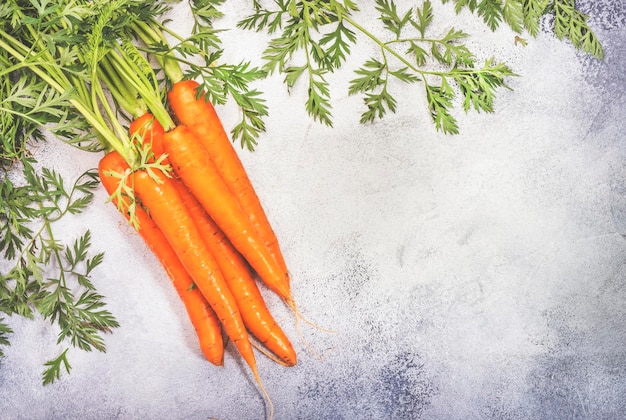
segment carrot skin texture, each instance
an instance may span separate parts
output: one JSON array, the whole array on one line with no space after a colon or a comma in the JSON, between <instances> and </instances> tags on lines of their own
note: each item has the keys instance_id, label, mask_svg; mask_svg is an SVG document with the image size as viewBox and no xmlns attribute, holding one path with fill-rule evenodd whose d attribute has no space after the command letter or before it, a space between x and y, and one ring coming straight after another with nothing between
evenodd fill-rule
<instances>
[{"instance_id":1,"label":"carrot skin texture","mask_svg":"<svg viewBox=\"0 0 626 420\"><path fill-rule=\"evenodd\" d=\"M224 347L220 323L215 313L199 290L193 286L193 282L169 243L161 231L149 216L141 207L136 207L135 212L139 225L138 232L162 265L184 305L199 341L200 349L208 361L218 366L223 365ZM102 183L109 196L115 191L121 179L108 173L110 171L121 174L130 168L117 152L110 152L99 161L99 174ZM123 209L128 207L128 200L121 205ZM124 211L124 215L128 220L129 214ZM114 198L114 205L118 204Z\"/></svg>"},{"instance_id":2,"label":"carrot skin texture","mask_svg":"<svg viewBox=\"0 0 626 420\"><path fill-rule=\"evenodd\" d=\"M163 151L161 140L164 130L157 120L155 119L153 115L149 113L146 113L132 121L129 127L129 132L131 136L138 135L140 143L149 143L151 146L153 154L157 157L161 155Z\"/></svg>"},{"instance_id":3,"label":"carrot skin texture","mask_svg":"<svg viewBox=\"0 0 626 420\"><path fill-rule=\"evenodd\" d=\"M184 80L174 84L168 94L168 100L175 115L180 123L189 127L194 133L207 150L215 166L233 194L239 201L241 205L246 211L251 222L259 232L284 275L287 291L290 285L290 279L287 267L276 236L268 219L265 211L239 157L232 144L212 104L206 100L204 95L198 96L199 83L192 80Z\"/></svg>"},{"instance_id":4,"label":"carrot skin texture","mask_svg":"<svg viewBox=\"0 0 626 420\"><path fill-rule=\"evenodd\" d=\"M289 286L284 281L284 274L267 248L263 240L249 220L246 214L235 197L230 191L213 164L208 154L202 145L198 143L191 130L182 124L162 136L163 147L175 171L236 248L243 256L266 284L282 298L291 301Z\"/></svg>"},{"instance_id":5,"label":"carrot skin texture","mask_svg":"<svg viewBox=\"0 0 626 420\"><path fill-rule=\"evenodd\" d=\"M258 377L255 357L249 339L248 334L233 296L213 256L208 250L193 221L171 181L159 170L152 171L156 180L144 170L138 170L133 173L133 183L135 192L144 205L148 208L150 215L172 246L186 270L218 316L225 332L235 345L242 357Z\"/></svg>"},{"instance_id":6,"label":"carrot skin texture","mask_svg":"<svg viewBox=\"0 0 626 420\"><path fill-rule=\"evenodd\" d=\"M195 197L182 182L175 183L183 202L189 211L208 247L215 257L229 287L240 309L244 323L250 332L254 336L287 365L294 366L297 360L296 353L291 343L272 315L267 307L249 266L239 252L235 249L216 223L209 217L202 206Z\"/></svg>"}]
</instances>

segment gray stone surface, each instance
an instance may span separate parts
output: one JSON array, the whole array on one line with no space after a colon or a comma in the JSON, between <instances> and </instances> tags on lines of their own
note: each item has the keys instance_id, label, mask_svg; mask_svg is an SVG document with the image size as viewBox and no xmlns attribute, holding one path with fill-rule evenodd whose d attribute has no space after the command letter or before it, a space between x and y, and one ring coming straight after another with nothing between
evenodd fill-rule
<instances>
[{"instance_id":1,"label":"gray stone surface","mask_svg":"<svg viewBox=\"0 0 626 420\"><path fill-rule=\"evenodd\" d=\"M304 92L296 87L289 97L277 77L266 82L271 115L267 132L254 153L241 153L281 241L291 271L293 292L305 317L336 333L327 333L302 322L299 338L291 312L267 292L267 301L300 353L298 366L287 369L259 357L261 375L275 405L276 419L620 419L626 412L626 11L623 1L578 1L605 46L606 58L601 62L586 57L545 30L525 47L513 45L513 34L503 29L491 34L477 19L464 14L457 25L468 31L479 54L506 60L521 77L509 80L512 91L500 91L495 114L459 114L461 135L447 137L433 130L419 85L410 89L398 85L399 111L374 125L359 126L360 100L344 93L350 73L336 74L335 129L312 123L303 111ZM94 247L106 251L106 260L93 278L123 327L107 337L107 354L70 351L73 373L49 387L40 387L41 363L56 355L56 332L44 321L11 320L15 333L0 368L0 419L262 419L264 402L253 379L231 348L221 369L204 362L181 305L162 270L139 239L110 205L96 205L67 227L68 239L85 226L92 230ZM95 165L98 159L55 145L44 149L49 164L70 175ZM222 109L226 126L235 109ZM263 42L248 34L246 45ZM442 16L455 17L448 6Z\"/></svg>"}]
</instances>

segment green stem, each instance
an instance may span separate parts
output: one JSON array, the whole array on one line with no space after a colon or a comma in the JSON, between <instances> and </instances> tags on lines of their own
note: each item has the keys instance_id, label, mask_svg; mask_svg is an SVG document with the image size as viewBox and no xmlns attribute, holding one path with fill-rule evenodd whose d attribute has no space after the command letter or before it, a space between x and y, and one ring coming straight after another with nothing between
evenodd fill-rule
<instances>
[{"instance_id":1,"label":"green stem","mask_svg":"<svg viewBox=\"0 0 626 420\"><path fill-rule=\"evenodd\" d=\"M152 21L149 23L136 21L134 25L134 30L146 45L161 43L169 48L168 42L163 33L165 27L156 21ZM181 81L183 78L183 73L177 58L172 56L169 52L166 54L156 54L156 58L158 61L166 76L171 83L175 83Z\"/></svg>"},{"instance_id":2,"label":"green stem","mask_svg":"<svg viewBox=\"0 0 626 420\"><path fill-rule=\"evenodd\" d=\"M387 42L384 44L394 44L412 42L416 42L433 43L446 45L445 41L441 39L423 38L399 38Z\"/></svg>"},{"instance_id":3,"label":"green stem","mask_svg":"<svg viewBox=\"0 0 626 420\"><path fill-rule=\"evenodd\" d=\"M390 48L388 44L383 42L365 28L347 16L344 16L343 19L379 45L383 53L386 51L416 73L421 75L422 77L426 75L445 77L452 76L456 74L473 74L485 72L485 70L465 69L454 68L454 71L432 71L424 70L414 66L411 62L391 48Z\"/></svg>"},{"instance_id":4,"label":"green stem","mask_svg":"<svg viewBox=\"0 0 626 420\"><path fill-rule=\"evenodd\" d=\"M415 67L413 64L404 57L392 49L387 44L383 42L364 27L349 17L344 14L343 20L347 22L365 35L377 44L382 49L380 50L386 51L392 55L402 63L415 72L422 75L427 74L433 74Z\"/></svg>"},{"instance_id":5,"label":"green stem","mask_svg":"<svg viewBox=\"0 0 626 420\"><path fill-rule=\"evenodd\" d=\"M58 247L53 247L53 253L58 265L59 271L59 283L62 287L66 287L66 282L65 273L66 271L63 266L63 260L60 254ZM48 219L45 222L45 229L48 235L49 242L54 242L54 234L52 230L51 223ZM42 208L44 204L40 203L40 208Z\"/></svg>"},{"instance_id":6,"label":"green stem","mask_svg":"<svg viewBox=\"0 0 626 420\"><path fill-rule=\"evenodd\" d=\"M147 106L144 101L140 98L137 90L129 86L119 74L109 60L107 55L100 63L98 70L98 75L108 88L114 98L120 105L123 109L130 113L133 118L137 118L147 112Z\"/></svg>"},{"instance_id":7,"label":"green stem","mask_svg":"<svg viewBox=\"0 0 626 420\"><path fill-rule=\"evenodd\" d=\"M8 61L4 62L5 60L2 61L3 69L0 70L0 77L5 77L15 71L20 69L21 68L28 67L23 63L21 63L13 64Z\"/></svg>"},{"instance_id":8,"label":"green stem","mask_svg":"<svg viewBox=\"0 0 626 420\"><path fill-rule=\"evenodd\" d=\"M47 58L51 59L50 54L47 50L45 45L41 45L42 43L38 33L35 31L31 25L26 25L29 31L35 42L42 52L46 52ZM56 78L62 82L67 86L71 85L69 80L66 76L62 71L56 71L55 74ZM24 47L25 53L27 51ZM51 63L53 60L50 60ZM34 44L33 46L32 48L34 48Z\"/></svg>"},{"instance_id":9,"label":"green stem","mask_svg":"<svg viewBox=\"0 0 626 420\"><path fill-rule=\"evenodd\" d=\"M111 51L109 54L110 56L111 64L118 73L125 81L129 88L135 90L139 95L145 101L148 108L166 131L173 129L175 124L162 102L159 94L155 87L153 87L149 80L143 76L141 70L132 66L132 60L127 60L118 52Z\"/></svg>"},{"instance_id":10,"label":"green stem","mask_svg":"<svg viewBox=\"0 0 626 420\"><path fill-rule=\"evenodd\" d=\"M97 68L95 68L93 74L91 78L93 81L91 86L94 93L94 103L99 103L101 107L105 112L109 123L112 127L114 131L117 135L121 137L126 135L126 131L119 122L115 113L109 104L108 100L97 77ZM101 117L104 119L104 116Z\"/></svg>"},{"instance_id":11,"label":"green stem","mask_svg":"<svg viewBox=\"0 0 626 420\"><path fill-rule=\"evenodd\" d=\"M23 45L23 44L0 28L0 46L17 60L23 63L42 79L61 94L69 93L73 88L68 79L59 76L59 72L54 70L57 68L44 63L29 63L27 59L37 55ZM125 160L130 163L134 162L135 155L127 145L130 143L121 140L113 133L107 125L82 102L74 97L69 97L69 102L88 122L99 135L107 142L109 146L118 151ZM64 87L52 74L66 82L67 83ZM23 55L16 47L27 52Z\"/></svg>"}]
</instances>

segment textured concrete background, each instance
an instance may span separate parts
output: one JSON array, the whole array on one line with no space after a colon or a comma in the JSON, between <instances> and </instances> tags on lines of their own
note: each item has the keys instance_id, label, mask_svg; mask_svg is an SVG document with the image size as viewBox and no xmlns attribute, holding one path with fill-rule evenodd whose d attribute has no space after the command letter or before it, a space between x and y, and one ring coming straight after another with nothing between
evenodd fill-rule
<instances>
[{"instance_id":1,"label":"textured concrete background","mask_svg":"<svg viewBox=\"0 0 626 420\"><path fill-rule=\"evenodd\" d=\"M501 90L494 115L460 114L461 134L453 137L434 132L420 87L397 86L399 112L373 125L359 126L360 98L347 96L345 87L352 74L348 71L334 76L335 129L313 124L303 111L304 92L296 87L289 97L277 77L264 83L271 111L267 132L255 153L241 153L283 245L292 276L294 293L306 317L338 332L330 335L304 324L301 332L318 357L298 338L290 312L268 294L267 301L299 350L299 365L287 370L260 357L261 376L274 401L277 419L418 419L618 419L626 414L626 8L622 1L578 1L605 46L606 58L603 63L586 57L545 31L525 47L513 45L514 34L504 28L491 34L477 18L466 14L455 18L450 5L435 4L442 33L451 24L472 34L471 45L483 59L493 54L522 76L508 81L513 91ZM204 362L180 302L153 256L100 193L87 213L67 225L65 236L71 240L85 228L92 230L94 247L106 252L106 261L93 278L122 327L106 337L107 354L70 351L73 373L48 388L39 386L43 362L56 355L56 333L46 322L11 320L15 335L0 368L0 419L55 419L255 419L263 417L264 402L249 373L231 349L222 369ZM96 165L98 157L69 150L57 144L40 150L47 164L71 176ZM248 52L235 48L229 54L236 59L260 53L263 38L236 31L226 36L228 44L252 46ZM356 68L370 51L365 43L354 57ZM226 125L234 120L234 109L221 110ZM176 28L184 29L188 16L175 15ZM372 26L376 15L365 11L360 18ZM235 21L245 12L228 5ZM76 159L68 165L67 153Z\"/></svg>"}]
</instances>

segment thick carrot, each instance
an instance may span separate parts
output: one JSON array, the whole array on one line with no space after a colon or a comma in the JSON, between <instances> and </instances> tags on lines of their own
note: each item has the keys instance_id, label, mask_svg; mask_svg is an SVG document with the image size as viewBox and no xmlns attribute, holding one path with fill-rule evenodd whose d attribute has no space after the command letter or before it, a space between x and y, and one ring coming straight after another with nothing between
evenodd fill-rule
<instances>
[{"instance_id":1,"label":"thick carrot","mask_svg":"<svg viewBox=\"0 0 626 420\"><path fill-rule=\"evenodd\" d=\"M251 222L259 232L283 273L284 289L289 290L289 274L276 236L268 219L265 211L239 157L234 148L213 106L199 90L199 84L192 80L186 80L175 83L168 93L168 100L171 108L179 122L189 127L196 135L208 152L215 166L231 191L246 211Z\"/></svg>"},{"instance_id":2,"label":"thick carrot","mask_svg":"<svg viewBox=\"0 0 626 420\"><path fill-rule=\"evenodd\" d=\"M207 360L216 365L223 365L224 348L220 325L216 315L200 291L193 286L193 282L169 243L161 231L145 211L140 207L136 207L135 212L138 222L138 232L163 266L184 305L199 340L200 348ZM109 195L113 194L117 189L121 178L113 174L123 174L129 169L128 165L117 152L110 152L99 161L99 172L102 183ZM118 203L116 198L113 199L115 205L121 204L120 209L128 220L129 216L126 210L129 204L129 197L121 197L123 203Z\"/></svg>"},{"instance_id":3,"label":"thick carrot","mask_svg":"<svg viewBox=\"0 0 626 420\"><path fill-rule=\"evenodd\" d=\"M210 218L196 198L182 182L175 182L176 187L185 205L189 210L198 228L208 247L214 255L241 312L244 323L252 335L258 339L262 344L288 366L296 365L296 353L291 343L268 309L247 262L233 246L226 236L216 223Z\"/></svg>"},{"instance_id":4,"label":"thick carrot","mask_svg":"<svg viewBox=\"0 0 626 420\"><path fill-rule=\"evenodd\" d=\"M285 281L285 273L280 268L266 246L263 240L250 222L246 213L226 185L211 161L209 155L190 130L182 124L164 134L162 138L164 151L168 154L169 160L176 172L235 247L243 256L266 284L281 297L286 300L292 301L288 285Z\"/></svg>"}]
</instances>

